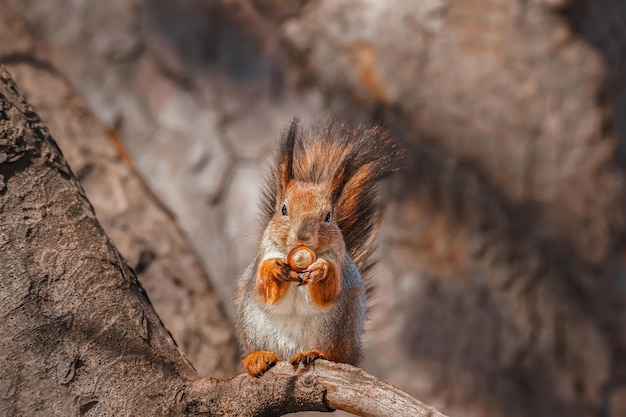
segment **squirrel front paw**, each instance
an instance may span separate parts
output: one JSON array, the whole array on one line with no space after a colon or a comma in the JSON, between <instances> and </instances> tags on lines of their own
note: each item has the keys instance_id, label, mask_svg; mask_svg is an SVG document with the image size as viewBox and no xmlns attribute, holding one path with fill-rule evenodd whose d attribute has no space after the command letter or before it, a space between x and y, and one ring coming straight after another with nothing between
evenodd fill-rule
<instances>
[{"instance_id":1,"label":"squirrel front paw","mask_svg":"<svg viewBox=\"0 0 626 417\"><path fill-rule=\"evenodd\" d=\"M300 282L297 272L291 271L285 260L278 258L271 258L263 261L260 265L258 270L257 285L257 291L262 301L266 304L272 304L278 301L287 290L290 282Z\"/></svg>"},{"instance_id":2,"label":"squirrel front paw","mask_svg":"<svg viewBox=\"0 0 626 417\"><path fill-rule=\"evenodd\" d=\"M301 285L308 285L311 298L318 306L326 307L334 303L340 291L340 277L338 268L334 263L323 259L317 259L302 275L302 280Z\"/></svg>"},{"instance_id":3,"label":"squirrel front paw","mask_svg":"<svg viewBox=\"0 0 626 417\"><path fill-rule=\"evenodd\" d=\"M308 267L306 271L302 273L301 278L301 284L305 285L309 283L317 283L322 281L326 279L334 273L333 269L337 270L336 269L333 264L328 261L324 259L319 259Z\"/></svg>"},{"instance_id":4,"label":"squirrel front paw","mask_svg":"<svg viewBox=\"0 0 626 417\"><path fill-rule=\"evenodd\" d=\"M267 351L257 351L251 353L241 362L248 374L254 377L260 377L268 370L281 360L275 353Z\"/></svg>"},{"instance_id":5,"label":"squirrel front paw","mask_svg":"<svg viewBox=\"0 0 626 417\"><path fill-rule=\"evenodd\" d=\"M297 273L290 270L289 266L285 260L278 258L272 258L264 261L261 266L262 270L261 273L265 276L273 279L277 281L281 281L288 282L294 280L294 275L297 280ZM291 271L294 274L290 274Z\"/></svg>"}]
</instances>

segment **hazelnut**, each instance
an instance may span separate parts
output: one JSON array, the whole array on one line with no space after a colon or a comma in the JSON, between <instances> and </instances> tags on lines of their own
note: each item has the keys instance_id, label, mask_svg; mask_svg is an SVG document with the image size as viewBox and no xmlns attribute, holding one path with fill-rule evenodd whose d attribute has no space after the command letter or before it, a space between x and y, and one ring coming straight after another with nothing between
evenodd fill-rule
<instances>
[{"instance_id":1,"label":"hazelnut","mask_svg":"<svg viewBox=\"0 0 626 417\"><path fill-rule=\"evenodd\" d=\"M291 269L299 273L305 271L312 263L316 261L316 256L315 252L306 246L296 246L291 249L288 254L286 259L288 264Z\"/></svg>"}]
</instances>

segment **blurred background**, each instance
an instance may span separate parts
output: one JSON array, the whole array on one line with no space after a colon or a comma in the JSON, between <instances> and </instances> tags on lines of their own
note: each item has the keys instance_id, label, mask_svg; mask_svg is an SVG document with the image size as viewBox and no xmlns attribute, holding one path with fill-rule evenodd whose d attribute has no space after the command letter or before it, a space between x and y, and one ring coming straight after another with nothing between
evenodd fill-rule
<instances>
[{"instance_id":1,"label":"blurred background","mask_svg":"<svg viewBox=\"0 0 626 417\"><path fill-rule=\"evenodd\" d=\"M383 185L384 218L380 233L379 263L371 276L377 288L366 336L366 370L453 416L626 417L626 215L624 203L626 167L626 1L618 0L67 0L0 0L0 58L38 109L82 183L105 229L137 272L161 318L202 376L229 377L241 372L232 325L235 281L258 250L257 201L278 133L295 114L310 124L332 113L340 120L372 120L386 124L408 149L404 170Z\"/></svg>"}]
</instances>

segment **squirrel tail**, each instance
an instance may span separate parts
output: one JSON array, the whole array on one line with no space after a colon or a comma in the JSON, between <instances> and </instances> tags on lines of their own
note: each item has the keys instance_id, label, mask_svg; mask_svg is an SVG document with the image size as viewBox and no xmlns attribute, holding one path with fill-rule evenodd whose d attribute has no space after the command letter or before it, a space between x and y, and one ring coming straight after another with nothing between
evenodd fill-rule
<instances>
[{"instance_id":1,"label":"squirrel tail","mask_svg":"<svg viewBox=\"0 0 626 417\"><path fill-rule=\"evenodd\" d=\"M276 170L266 183L262 201L262 208L265 227L279 207L284 191L291 181L301 181L327 184L334 210L333 216L342 232L347 250L363 275L375 264L372 255L376 248L374 239L380 220L380 209L377 196L379 181L398 169L403 150L397 141L383 127L362 125L353 129L344 124L327 123L326 125L305 131L301 128L299 119L295 117L282 133L276 157Z\"/></svg>"}]
</instances>

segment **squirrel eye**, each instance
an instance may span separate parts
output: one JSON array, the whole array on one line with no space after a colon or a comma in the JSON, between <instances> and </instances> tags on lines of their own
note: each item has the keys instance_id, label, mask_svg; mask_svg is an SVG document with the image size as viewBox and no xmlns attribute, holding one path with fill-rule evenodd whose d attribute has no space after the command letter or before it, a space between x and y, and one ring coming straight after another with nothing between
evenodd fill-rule
<instances>
[{"instance_id":1,"label":"squirrel eye","mask_svg":"<svg viewBox=\"0 0 626 417\"><path fill-rule=\"evenodd\" d=\"M326 215L324 219L324 222L330 222L331 218L332 215L330 211L326 214Z\"/></svg>"},{"instance_id":2,"label":"squirrel eye","mask_svg":"<svg viewBox=\"0 0 626 417\"><path fill-rule=\"evenodd\" d=\"M285 216L287 215L287 209L285 204L283 204L281 211L282 215Z\"/></svg>"}]
</instances>

